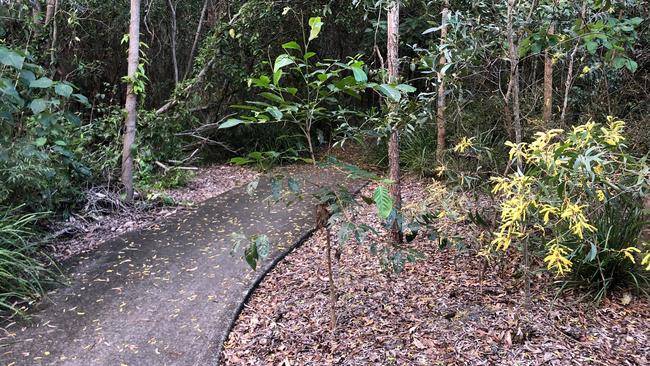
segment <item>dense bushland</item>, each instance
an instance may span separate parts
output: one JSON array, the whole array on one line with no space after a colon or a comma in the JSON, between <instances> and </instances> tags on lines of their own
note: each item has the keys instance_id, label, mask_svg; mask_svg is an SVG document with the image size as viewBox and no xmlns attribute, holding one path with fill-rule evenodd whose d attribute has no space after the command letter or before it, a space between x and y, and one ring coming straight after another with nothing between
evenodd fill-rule
<instances>
[{"instance_id":1,"label":"dense bushland","mask_svg":"<svg viewBox=\"0 0 650 366\"><path fill-rule=\"evenodd\" d=\"M21 226L16 240L3 247L22 267L7 267L14 277L38 280L45 262L29 232L42 227L45 220L61 220L84 205L84 191L97 185L121 193L126 87L138 82L136 143L126 149L133 155L136 198L144 201L152 191L184 183L189 175L173 167L225 160L266 170L274 165L317 160L320 148L354 143L364 147L364 160L379 169L371 177L384 186L377 198L382 218L400 240L431 220L426 212L408 221L400 210L399 170L441 180L453 188L493 196L491 177L498 177L504 217L496 222L482 220L497 239L482 254L512 247L505 242L516 242L555 271L569 272L575 281L595 287L599 298L618 283L633 283L643 290L645 277L637 271L647 252L639 235L646 223L640 202L647 198L648 180L647 156L650 138L648 2L558 1L530 2L402 1L302 1L238 0L142 1L138 78L127 77L128 2L12 0L0 2L0 207L9 214L0 217L1 227ZM547 192L568 178L577 184L562 192ZM528 241L531 228L556 238ZM509 213L514 198L522 199L517 219ZM12 282L22 289L38 293L40 287ZM563 163L551 169L546 165L549 156ZM390 180L379 172L390 166Z\"/></svg>"}]
</instances>

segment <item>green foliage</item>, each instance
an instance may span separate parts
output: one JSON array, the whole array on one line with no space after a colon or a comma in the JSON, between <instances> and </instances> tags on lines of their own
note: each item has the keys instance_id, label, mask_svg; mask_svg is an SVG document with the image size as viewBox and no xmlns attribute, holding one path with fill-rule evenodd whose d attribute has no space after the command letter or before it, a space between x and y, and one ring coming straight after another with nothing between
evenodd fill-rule
<instances>
[{"instance_id":1,"label":"green foliage","mask_svg":"<svg viewBox=\"0 0 650 366\"><path fill-rule=\"evenodd\" d=\"M171 175L161 175L156 166L157 161L166 163L170 160L177 160L183 156L185 141L178 134L185 130L185 122L177 116L171 115L160 115L152 111L138 110L138 132L136 136L134 161L135 165L134 175L138 188L145 191L158 188L170 188L187 181L187 172L175 172ZM124 123L124 113L121 107L101 107L103 115L82 127L83 132L79 146L80 151L84 151L91 171L99 181L114 181L119 179L121 162L122 146L122 127Z\"/></svg>"},{"instance_id":2,"label":"green foliage","mask_svg":"<svg viewBox=\"0 0 650 366\"><path fill-rule=\"evenodd\" d=\"M22 304L40 298L44 291L44 286L54 280L55 272L46 268L52 264L44 255L38 253L37 246L30 241L35 237L31 228L34 222L40 218L43 214L25 214L21 212L22 207L14 208L0 207L0 311L7 311L11 313L22 313Z\"/></svg>"},{"instance_id":3,"label":"green foliage","mask_svg":"<svg viewBox=\"0 0 650 366\"><path fill-rule=\"evenodd\" d=\"M230 159L230 163L241 166L250 165L254 165L259 171L269 171L272 167L286 163L297 162L314 163L311 159L300 157L298 153L295 149L289 149L283 152L269 151L254 151L249 153L244 157L235 157Z\"/></svg>"},{"instance_id":4,"label":"green foliage","mask_svg":"<svg viewBox=\"0 0 650 366\"><path fill-rule=\"evenodd\" d=\"M55 81L45 77L43 68L30 62L31 56L4 47L0 47L0 141L0 181L5 182L0 189L0 204L5 205L27 204L36 211L46 211L69 207L78 191L75 182L88 177L90 172L75 149L79 131L80 118L68 109L71 104L78 103L87 105L87 100L83 95L74 93L74 87L68 83Z\"/></svg>"},{"instance_id":5,"label":"green foliage","mask_svg":"<svg viewBox=\"0 0 650 366\"><path fill-rule=\"evenodd\" d=\"M316 124L337 120L350 112L341 108L340 98L344 95L359 98L359 92L365 88L366 75L363 69L363 62L353 58L346 63L317 61L316 53L309 50L310 42L317 38L323 23L319 17L309 19L310 35L308 40L301 46L294 40L281 45L285 52L277 56L271 68L271 74L250 79L249 84L261 90L259 97L263 100L247 101L245 105L235 105L234 107L248 112L248 114L229 119L220 125L220 129L231 128L242 124L287 123L295 125L301 132L305 138L312 160L315 160L312 130Z\"/></svg>"},{"instance_id":6,"label":"green foliage","mask_svg":"<svg viewBox=\"0 0 650 366\"><path fill-rule=\"evenodd\" d=\"M380 219L387 219L391 213L393 209L393 201L388 190L383 186L379 185L375 190L373 194L373 200L377 208L377 213Z\"/></svg>"}]
</instances>

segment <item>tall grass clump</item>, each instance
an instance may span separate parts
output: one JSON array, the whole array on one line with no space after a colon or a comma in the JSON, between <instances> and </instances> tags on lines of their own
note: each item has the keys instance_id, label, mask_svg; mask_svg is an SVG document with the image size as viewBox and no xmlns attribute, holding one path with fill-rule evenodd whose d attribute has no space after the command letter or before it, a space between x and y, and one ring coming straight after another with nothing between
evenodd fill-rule
<instances>
[{"instance_id":1,"label":"tall grass clump","mask_svg":"<svg viewBox=\"0 0 650 366\"><path fill-rule=\"evenodd\" d=\"M53 281L54 273L48 268L51 263L47 257L40 252L33 240L35 233L33 229L34 223L44 214L34 213L22 213L20 206L15 208L6 208L0 207L0 312L6 312L12 315L22 313L23 309L21 305L40 298L44 291L45 284Z\"/></svg>"}]
</instances>

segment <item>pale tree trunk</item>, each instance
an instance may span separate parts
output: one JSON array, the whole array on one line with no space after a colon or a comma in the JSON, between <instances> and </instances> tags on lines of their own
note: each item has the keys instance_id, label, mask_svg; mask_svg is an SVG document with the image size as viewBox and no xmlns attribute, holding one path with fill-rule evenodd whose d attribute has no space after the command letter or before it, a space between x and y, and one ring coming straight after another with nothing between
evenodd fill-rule
<instances>
[{"instance_id":1,"label":"pale tree trunk","mask_svg":"<svg viewBox=\"0 0 650 366\"><path fill-rule=\"evenodd\" d=\"M179 74L177 58L177 24L176 9L177 5L172 2L172 0L167 0L168 5L170 9L171 21L171 43L172 63L174 71L174 77L175 85L177 85L179 81Z\"/></svg>"},{"instance_id":2,"label":"pale tree trunk","mask_svg":"<svg viewBox=\"0 0 650 366\"><path fill-rule=\"evenodd\" d=\"M512 118L512 124L515 136L515 141L518 145L522 140L522 131L519 100L519 68L518 70L519 59L518 50L514 40L515 36L513 29L514 17L514 13L516 5L516 0L507 0L507 38L509 49L510 73L510 83L508 92L510 97ZM524 240L523 256L524 264L525 296L526 294L525 307L528 308L531 302L530 281L528 240ZM517 168L521 170L521 160L517 159Z\"/></svg>"},{"instance_id":3,"label":"pale tree trunk","mask_svg":"<svg viewBox=\"0 0 650 366\"><path fill-rule=\"evenodd\" d=\"M133 160L132 151L135 140L137 113L137 95L134 93L131 81L127 86L127 91L125 107L127 113L123 143L122 162L122 180L125 190L127 201L132 201L134 196L133 179ZM128 76L131 80L135 77L139 63L139 37L140 15L140 0L130 0L130 15L129 38L128 63Z\"/></svg>"},{"instance_id":4,"label":"pale tree trunk","mask_svg":"<svg viewBox=\"0 0 650 366\"><path fill-rule=\"evenodd\" d=\"M198 23L191 50L189 56L187 66L184 74L183 79L187 78L191 72L193 65L194 56L200 37L204 20L207 12L208 5L210 0L205 0L203 6Z\"/></svg>"},{"instance_id":5,"label":"pale tree trunk","mask_svg":"<svg viewBox=\"0 0 650 366\"><path fill-rule=\"evenodd\" d=\"M569 61L566 80L565 83L565 87L563 100L563 104L561 112L559 124L560 128L564 128L565 124L566 114L568 106L568 102L570 90L573 82L573 74L574 62L577 51L579 46L579 41L574 47L569 57Z\"/></svg>"},{"instance_id":6,"label":"pale tree trunk","mask_svg":"<svg viewBox=\"0 0 650 366\"><path fill-rule=\"evenodd\" d=\"M552 110L553 77L553 65L552 56L550 53L550 47L546 48L544 56L544 70L543 93L543 120L546 128L551 128ZM555 21L552 21L548 30L548 35L554 35L555 31Z\"/></svg>"},{"instance_id":7,"label":"pale tree trunk","mask_svg":"<svg viewBox=\"0 0 650 366\"><path fill-rule=\"evenodd\" d=\"M59 0L54 0L53 9L50 19L52 23L51 39L50 54L50 67L54 76L56 68L56 44L58 36L58 30L57 26L56 17L58 13L59 5ZM48 2L48 12L50 5ZM47 21L46 24L50 24Z\"/></svg>"},{"instance_id":8,"label":"pale tree trunk","mask_svg":"<svg viewBox=\"0 0 650 366\"><path fill-rule=\"evenodd\" d=\"M437 141L436 158L438 163L442 165L445 146L446 125L445 114L445 110L446 106L445 101L445 76L441 69L448 63L444 54L444 52L441 56L439 64L440 70L437 75L438 86L437 101L437 111L436 115L437 131ZM449 7L449 0L445 0L442 12L440 43L441 46L445 44L447 40L447 22Z\"/></svg>"},{"instance_id":9,"label":"pale tree trunk","mask_svg":"<svg viewBox=\"0 0 650 366\"><path fill-rule=\"evenodd\" d=\"M53 17L54 13L56 0L47 0L46 10L45 19L45 25L48 25Z\"/></svg>"},{"instance_id":10,"label":"pale tree trunk","mask_svg":"<svg viewBox=\"0 0 650 366\"><path fill-rule=\"evenodd\" d=\"M391 194L394 204L394 208L399 214L401 210L401 193L400 170L399 133L396 119L398 114L399 104L389 100L389 118L392 129L388 146L389 172L390 178L393 182L390 187ZM387 17L388 26L387 33L387 53L388 81L390 85L398 82L399 74L399 6L400 8L399 0L393 2L389 5ZM395 219L391 229L391 236L394 242L398 243L402 243L402 237L397 219Z\"/></svg>"},{"instance_id":11,"label":"pale tree trunk","mask_svg":"<svg viewBox=\"0 0 650 366\"><path fill-rule=\"evenodd\" d=\"M564 128L565 124L566 114L568 107L568 102L570 91L573 81L574 65L575 59L580 43L579 39L575 45L569 57L569 61L567 73L567 78L565 82L565 87L563 100L563 104L560 117L560 127ZM585 20L586 12L586 2L583 1L581 11L581 19Z\"/></svg>"},{"instance_id":12,"label":"pale tree trunk","mask_svg":"<svg viewBox=\"0 0 650 366\"><path fill-rule=\"evenodd\" d=\"M515 143L521 143L522 139L522 131L519 100L519 61L518 50L514 40L515 36L513 29L513 20L516 4L516 0L507 0L507 39L509 47L510 75L509 90L508 89L509 97L510 111L512 118L512 127L514 131L515 139Z\"/></svg>"}]
</instances>

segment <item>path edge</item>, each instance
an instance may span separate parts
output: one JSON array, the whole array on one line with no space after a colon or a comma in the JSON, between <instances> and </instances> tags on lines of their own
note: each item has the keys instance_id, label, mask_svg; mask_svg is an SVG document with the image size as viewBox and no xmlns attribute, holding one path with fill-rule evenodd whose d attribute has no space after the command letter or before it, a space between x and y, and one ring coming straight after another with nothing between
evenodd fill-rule
<instances>
[{"instance_id":1,"label":"path edge","mask_svg":"<svg viewBox=\"0 0 650 366\"><path fill-rule=\"evenodd\" d=\"M229 337L239 317L255 291L270 272L285 258L292 252L300 247L316 233L317 228L311 228L289 247L272 260L266 264L261 271L257 273L256 277L252 284L249 286L243 299L232 314L227 330L219 340L218 338L215 352L215 361L214 365L220 365L225 343ZM362 182L359 187L353 191L353 196L357 196L361 191L365 187L370 183L369 181Z\"/></svg>"}]
</instances>

